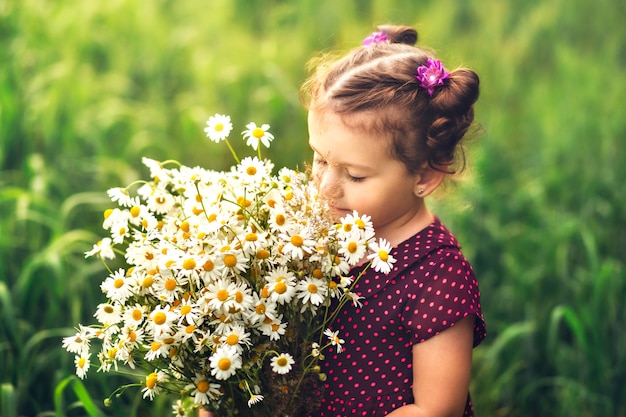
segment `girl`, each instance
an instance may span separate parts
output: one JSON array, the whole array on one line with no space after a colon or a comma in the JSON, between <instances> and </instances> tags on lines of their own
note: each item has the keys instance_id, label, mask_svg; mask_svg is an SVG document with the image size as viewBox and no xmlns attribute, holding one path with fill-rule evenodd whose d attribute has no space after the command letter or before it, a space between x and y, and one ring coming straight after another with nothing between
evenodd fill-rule
<instances>
[{"instance_id":1,"label":"girl","mask_svg":"<svg viewBox=\"0 0 626 417\"><path fill-rule=\"evenodd\" d=\"M359 47L337 61L321 63L304 87L307 100L310 145L314 152L313 173L321 192L338 218L355 211L371 216L377 235L390 242L391 254L397 261L388 276L369 268L356 284L355 290L362 298L362 308L345 307L331 327L345 342L343 352L327 351L322 370L327 376L325 393L318 416L422 416L433 417L474 415L468 389L471 371L472 349L485 337L485 326L481 311L478 286L471 267L462 254L455 238L429 210L424 199L436 190L448 176L463 168L465 162L461 142L473 121L473 106L478 97L479 77L469 69L458 69L448 73L429 51L414 46L418 32L408 27L382 26ZM351 276L359 276L362 266L350 271Z\"/></svg>"}]
</instances>

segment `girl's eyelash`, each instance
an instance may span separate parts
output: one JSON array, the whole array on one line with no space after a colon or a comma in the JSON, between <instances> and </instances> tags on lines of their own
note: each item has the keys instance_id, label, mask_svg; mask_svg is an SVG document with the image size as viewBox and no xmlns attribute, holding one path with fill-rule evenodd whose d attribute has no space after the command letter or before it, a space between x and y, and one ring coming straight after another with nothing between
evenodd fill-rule
<instances>
[{"instance_id":1,"label":"girl's eyelash","mask_svg":"<svg viewBox=\"0 0 626 417\"><path fill-rule=\"evenodd\" d=\"M349 174L348 175L350 181L355 182L361 182L366 178L364 177L356 177Z\"/></svg>"}]
</instances>

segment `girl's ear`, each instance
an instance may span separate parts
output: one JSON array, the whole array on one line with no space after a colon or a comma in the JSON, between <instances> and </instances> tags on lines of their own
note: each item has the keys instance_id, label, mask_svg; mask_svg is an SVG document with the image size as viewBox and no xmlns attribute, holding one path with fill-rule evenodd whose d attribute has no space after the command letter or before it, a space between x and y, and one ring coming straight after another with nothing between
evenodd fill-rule
<instances>
[{"instance_id":1,"label":"girl's ear","mask_svg":"<svg viewBox=\"0 0 626 417\"><path fill-rule=\"evenodd\" d=\"M443 171L436 170L428 166L422 170L422 172L416 178L414 189L414 193L418 198L423 198L429 195L434 192L444 179L446 175Z\"/></svg>"}]
</instances>

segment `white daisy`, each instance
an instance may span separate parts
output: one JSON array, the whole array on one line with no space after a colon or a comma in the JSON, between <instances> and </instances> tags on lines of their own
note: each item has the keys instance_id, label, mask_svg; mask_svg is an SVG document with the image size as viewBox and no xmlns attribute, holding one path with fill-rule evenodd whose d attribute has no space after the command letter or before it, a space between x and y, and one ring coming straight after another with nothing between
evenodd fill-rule
<instances>
[{"instance_id":1,"label":"white daisy","mask_svg":"<svg viewBox=\"0 0 626 417\"><path fill-rule=\"evenodd\" d=\"M145 382L145 386L142 390L143 394L143 399L148 397L153 401L155 394L161 391L161 386L160 388L159 383L166 381L166 375L161 371L156 371L158 372L153 372L147 375Z\"/></svg>"},{"instance_id":2,"label":"white daisy","mask_svg":"<svg viewBox=\"0 0 626 417\"><path fill-rule=\"evenodd\" d=\"M125 274L125 270L121 268L111 274L101 283L100 287L102 291L109 299L123 304L131 295L130 285Z\"/></svg>"},{"instance_id":3,"label":"white daisy","mask_svg":"<svg viewBox=\"0 0 626 417\"><path fill-rule=\"evenodd\" d=\"M284 234L278 236L286 242L286 243L282 249L282 252L291 258L300 260L304 259L305 254L311 254L315 249L316 242L310 236L310 231L307 227L302 229Z\"/></svg>"},{"instance_id":4,"label":"white daisy","mask_svg":"<svg viewBox=\"0 0 626 417\"><path fill-rule=\"evenodd\" d=\"M270 337L270 340L275 341L280 339L282 335L284 335L286 331L287 324L282 321L283 316L281 315L274 320L266 320L261 323L260 328L261 332L266 336Z\"/></svg>"},{"instance_id":5,"label":"white daisy","mask_svg":"<svg viewBox=\"0 0 626 417\"><path fill-rule=\"evenodd\" d=\"M246 332L246 330L243 325L237 324L230 327L230 330L224 334L222 336L220 340L223 344L228 346L235 347L240 354L243 352L244 346L251 346L250 337L250 333Z\"/></svg>"},{"instance_id":6,"label":"white daisy","mask_svg":"<svg viewBox=\"0 0 626 417\"><path fill-rule=\"evenodd\" d=\"M303 305L309 303L315 306L318 306L323 303L327 293L327 284L325 280L312 277L308 277L298 282L296 286L296 290L298 294L297 297L302 300Z\"/></svg>"},{"instance_id":7,"label":"white daisy","mask_svg":"<svg viewBox=\"0 0 626 417\"><path fill-rule=\"evenodd\" d=\"M292 366L295 362L292 356L288 353L282 353L272 358L270 363L272 368L272 371L279 374L285 374L289 373L292 368Z\"/></svg>"},{"instance_id":8,"label":"white daisy","mask_svg":"<svg viewBox=\"0 0 626 417\"><path fill-rule=\"evenodd\" d=\"M281 266L271 271L269 275L265 276L266 283L265 288L269 289L270 298L279 304L283 304L287 303L292 299L296 292L295 283L295 275L285 267Z\"/></svg>"},{"instance_id":9,"label":"white daisy","mask_svg":"<svg viewBox=\"0 0 626 417\"><path fill-rule=\"evenodd\" d=\"M113 250L112 243L112 239L106 237L101 240L95 244L93 246L92 250L85 252L85 258L90 257L97 254L103 258L108 259L115 259L115 254Z\"/></svg>"},{"instance_id":10,"label":"white daisy","mask_svg":"<svg viewBox=\"0 0 626 417\"><path fill-rule=\"evenodd\" d=\"M210 117L206 123L208 125L203 129L211 141L218 143L228 137L233 127L231 121L230 116L226 115L216 114Z\"/></svg>"},{"instance_id":11,"label":"white daisy","mask_svg":"<svg viewBox=\"0 0 626 417\"><path fill-rule=\"evenodd\" d=\"M148 324L154 335L158 336L164 333L169 333L171 330L171 326L177 317L175 313L170 310L170 305L163 306L165 307L158 306L149 314L148 319Z\"/></svg>"},{"instance_id":12,"label":"white daisy","mask_svg":"<svg viewBox=\"0 0 626 417\"><path fill-rule=\"evenodd\" d=\"M352 266L356 265L366 255L367 247L366 242L360 235L357 230L345 236L345 238L339 241L339 248L338 253L343 256L347 263Z\"/></svg>"},{"instance_id":13,"label":"white daisy","mask_svg":"<svg viewBox=\"0 0 626 417\"><path fill-rule=\"evenodd\" d=\"M125 207L130 207L134 205L135 201L130 195L128 191L124 188L119 187L115 187L107 190L108 197L109 196L113 202L118 202L119 205Z\"/></svg>"},{"instance_id":14,"label":"white daisy","mask_svg":"<svg viewBox=\"0 0 626 417\"><path fill-rule=\"evenodd\" d=\"M259 143L262 143L265 147L269 148L271 141L275 138L272 134L268 132L270 125L266 124L262 124L259 128L254 122L252 122L246 125L247 130L242 132L243 138L247 140L246 144L252 147L255 151L259 147Z\"/></svg>"},{"instance_id":15,"label":"white daisy","mask_svg":"<svg viewBox=\"0 0 626 417\"><path fill-rule=\"evenodd\" d=\"M237 174L238 172L240 182L245 185L258 184L265 180L269 179L273 165L269 162L260 160L256 157L246 157L235 167Z\"/></svg>"},{"instance_id":16,"label":"white daisy","mask_svg":"<svg viewBox=\"0 0 626 417\"><path fill-rule=\"evenodd\" d=\"M328 337L332 346L337 346L337 353L341 353L343 349L343 343L345 343L345 340L338 337L338 331L333 332L332 330L328 328L324 331L324 335Z\"/></svg>"},{"instance_id":17,"label":"white daisy","mask_svg":"<svg viewBox=\"0 0 626 417\"><path fill-rule=\"evenodd\" d=\"M77 376L81 379L84 379L89 369L90 365L90 353L86 352L82 352L84 353L75 356L75 360L76 372Z\"/></svg>"},{"instance_id":18,"label":"white daisy","mask_svg":"<svg viewBox=\"0 0 626 417\"><path fill-rule=\"evenodd\" d=\"M216 379L221 380L225 380L227 379L236 373L237 369L241 368L242 364L241 358L234 347L230 346L219 346L209 360L211 369L211 375L215 376Z\"/></svg>"},{"instance_id":19,"label":"white daisy","mask_svg":"<svg viewBox=\"0 0 626 417\"><path fill-rule=\"evenodd\" d=\"M191 394L194 398L194 403L197 404L207 405L210 401L218 398L222 394L220 388L222 387L218 384L209 382L206 376L197 373L193 379L193 383L186 386L186 390L187 389L191 390Z\"/></svg>"},{"instance_id":20,"label":"white daisy","mask_svg":"<svg viewBox=\"0 0 626 417\"><path fill-rule=\"evenodd\" d=\"M73 336L63 338L62 345L68 352L73 353L80 355L84 352L88 352L90 345L90 340L94 337L94 333L92 329L79 325L78 332Z\"/></svg>"},{"instance_id":21,"label":"white daisy","mask_svg":"<svg viewBox=\"0 0 626 417\"><path fill-rule=\"evenodd\" d=\"M100 323L106 325L104 326L114 325L122 321L122 306L117 303L103 303L98 305L96 312L94 316Z\"/></svg>"},{"instance_id":22,"label":"white daisy","mask_svg":"<svg viewBox=\"0 0 626 417\"><path fill-rule=\"evenodd\" d=\"M390 255L392 248L390 243L386 239L381 238L378 242L373 242L370 244L370 248L373 252L372 254L368 255L368 259L372 261L372 266L375 271L385 274L389 273L391 271L393 264L397 261L394 257Z\"/></svg>"}]
</instances>

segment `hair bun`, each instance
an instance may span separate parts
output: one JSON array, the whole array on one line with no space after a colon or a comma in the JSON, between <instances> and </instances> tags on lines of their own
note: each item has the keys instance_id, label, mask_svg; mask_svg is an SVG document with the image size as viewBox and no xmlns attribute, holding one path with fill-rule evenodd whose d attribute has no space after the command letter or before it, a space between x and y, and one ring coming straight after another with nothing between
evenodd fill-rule
<instances>
[{"instance_id":1,"label":"hair bun","mask_svg":"<svg viewBox=\"0 0 626 417\"><path fill-rule=\"evenodd\" d=\"M416 30L408 26L383 25L377 27L378 31L383 32L388 38L391 43L396 43L405 44L413 46L416 44L418 38L418 34Z\"/></svg>"}]
</instances>

